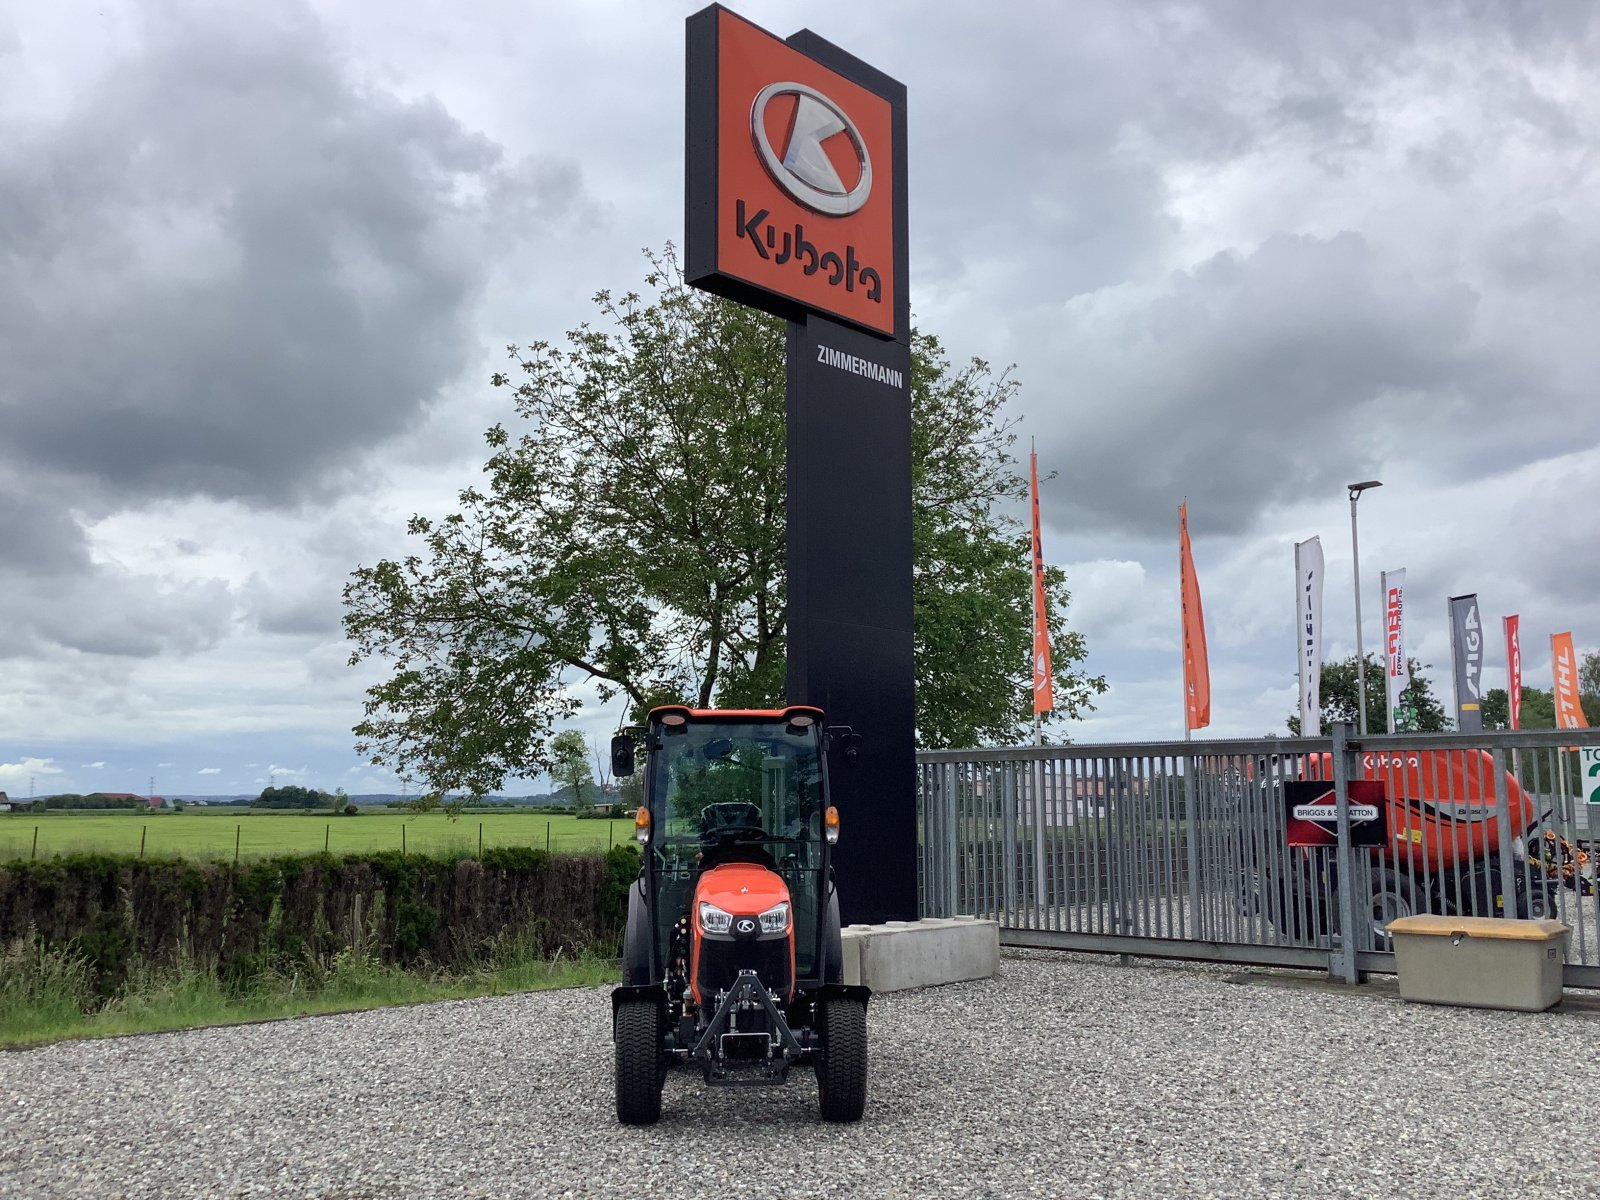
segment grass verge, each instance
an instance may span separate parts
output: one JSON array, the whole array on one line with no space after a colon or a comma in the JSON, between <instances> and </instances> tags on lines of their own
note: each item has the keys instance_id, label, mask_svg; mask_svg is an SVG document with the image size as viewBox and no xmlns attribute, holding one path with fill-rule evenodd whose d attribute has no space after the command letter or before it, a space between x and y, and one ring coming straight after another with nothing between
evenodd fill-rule
<instances>
[{"instance_id":1,"label":"grass verge","mask_svg":"<svg viewBox=\"0 0 1600 1200\"><path fill-rule=\"evenodd\" d=\"M596 951L547 961L531 957L523 940L513 938L487 949L476 964L462 971L405 970L347 949L323 961L305 959L262 972L241 986L229 988L202 964L182 959L167 964L138 964L123 987L107 999L93 995L89 965L74 951L48 948L34 938L0 946L0 1047L16 1048L72 1039L148 1033L566 987L597 986L617 982L618 962Z\"/></svg>"}]
</instances>

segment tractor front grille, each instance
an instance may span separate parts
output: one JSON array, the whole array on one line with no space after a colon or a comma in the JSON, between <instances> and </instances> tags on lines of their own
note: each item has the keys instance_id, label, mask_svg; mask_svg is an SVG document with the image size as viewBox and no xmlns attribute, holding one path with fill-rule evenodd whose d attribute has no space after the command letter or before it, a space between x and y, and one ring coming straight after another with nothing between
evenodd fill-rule
<instances>
[{"instance_id":1,"label":"tractor front grille","mask_svg":"<svg viewBox=\"0 0 1600 1200\"><path fill-rule=\"evenodd\" d=\"M789 941L784 935L760 940L717 939L704 935L700 949L697 983L700 994L707 1002L731 987L741 970L753 970L765 988L782 1002L791 988Z\"/></svg>"}]
</instances>

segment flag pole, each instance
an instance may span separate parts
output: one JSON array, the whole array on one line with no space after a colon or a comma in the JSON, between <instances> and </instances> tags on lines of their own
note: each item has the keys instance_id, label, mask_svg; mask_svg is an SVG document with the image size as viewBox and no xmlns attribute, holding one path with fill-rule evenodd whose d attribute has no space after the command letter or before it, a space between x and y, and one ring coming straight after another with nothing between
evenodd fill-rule
<instances>
[{"instance_id":1,"label":"flag pole","mask_svg":"<svg viewBox=\"0 0 1600 1200\"><path fill-rule=\"evenodd\" d=\"M1189 742L1193 736L1189 720L1188 679L1188 665L1185 651L1187 635L1187 628L1184 616L1184 591L1185 573L1182 532L1186 523L1186 494L1180 506L1179 578L1180 584L1180 636L1179 643L1180 665L1180 694L1183 712L1182 719L1184 741Z\"/></svg>"},{"instance_id":2,"label":"flag pole","mask_svg":"<svg viewBox=\"0 0 1600 1200\"><path fill-rule=\"evenodd\" d=\"M1033 549L1036 555L1040 550L1037 539L1038 501L1035 440L1030 436L1030 483L1032 491L1035 536ZM1033 703L1033 743L1036 748L1042 744L1042 727L1041 716L1036 703ZM1038 626L1038 588L1030 588L1031 631L1036 631ZM1029 675L1031 684L1036 682L1034 676L1037 670L1037 649L1030 636ZM1036 694L1036 688L1030 691L1030 699Z\"/></svg>"}]
</instances>

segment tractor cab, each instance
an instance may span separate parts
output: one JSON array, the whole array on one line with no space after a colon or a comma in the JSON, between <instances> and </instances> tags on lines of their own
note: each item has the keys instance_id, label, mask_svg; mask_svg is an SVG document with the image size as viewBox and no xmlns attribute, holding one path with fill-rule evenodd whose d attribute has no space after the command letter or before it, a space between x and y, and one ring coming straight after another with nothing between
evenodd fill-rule
<instances>
[{"instance_id":1,"label":"tractor cab","mask_svg":"<svg viewBox=\"0 0 1600 1200\"><path fill-rule=\"evenodd\" d=\"M846 1120L859 1118L865 1095L865 989L843 986L838 904L829 857L841 824L829 801L828 760L830 747L845 761L854 761L854 739L847 729L826 727L821 710L798 705L779 710L697 710L673 705L653 710L642 733L645 778L644 803L636 817L636 834L644 850L644 868L630 895L621 986L614 995L618 1114L627 1123L649 1123L659 1115L661 1086L667 1067L692 1061L712 1084L781 1084L795 1063L816 1064L824 1116ZM622 734L613 743L613 767L620 776L634 770L635 735Z\"/></svg>"}]
</instances>

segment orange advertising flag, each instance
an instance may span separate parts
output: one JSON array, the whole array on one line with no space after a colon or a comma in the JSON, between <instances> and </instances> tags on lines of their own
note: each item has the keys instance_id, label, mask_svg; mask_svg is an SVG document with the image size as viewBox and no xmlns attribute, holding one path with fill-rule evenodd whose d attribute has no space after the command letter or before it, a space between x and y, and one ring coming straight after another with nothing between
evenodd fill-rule
<instances>
[{"instance_id":1,"label":"orange advertising flag","mask_svg":"<svg viewBox=\"0 0 1600 1200\"><path fill-rule=\"evenodd\" d=\"M1040 514L1036 454L1030 449L1030 473L1032 508L1033 633L1032 663L1033 667L1033 710L1036 715L1053 711L1053 673L1050 648L1040 525Z\"/></svg>"},{"instance_id":2,"label":"orange advertising flag","mask_svg":"<svg viewBox=\"0 0 1600 1200\"><path fill-rule=\"evenodd\" d=\"M1554 680L1554 703L1557 728L1579 729L1588 727L1580 699L1578 666L1571 631L1551 636Z\"/></svg>"},{"instance_id":3,"label":"orange advertising flag","mask_svg":"<svg viewBox=\"0 0 1600 1200\"><path fill-rule=\"evenodd\" d=\"M1186 730L1201 728L1210 724L1210 698L1209 671L1201 596L1195 573L1185 504L1180 506L1180 581L1186 721Z\"/></svg>"}]
</instances>

